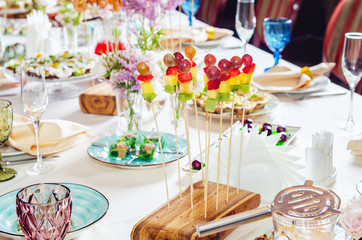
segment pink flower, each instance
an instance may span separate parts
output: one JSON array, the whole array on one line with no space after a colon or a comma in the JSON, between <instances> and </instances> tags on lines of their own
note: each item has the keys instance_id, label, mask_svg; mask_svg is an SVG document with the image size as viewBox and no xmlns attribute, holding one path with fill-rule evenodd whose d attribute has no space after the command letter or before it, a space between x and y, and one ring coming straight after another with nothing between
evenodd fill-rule
<instances>
[{"instance_id":1,"label":"pink flower","mask_svg":"<svg viewBox=\"0 0 362 240\"><path fill-rule=\"evenodd\" d=\"M362 195L358 195L360 196L355 196L345 204L342 208L342 213L339 220L340 223L343 228L352 239L356 239L357 240L361 238L362 238Z\"/></svg>"}]
</instances>

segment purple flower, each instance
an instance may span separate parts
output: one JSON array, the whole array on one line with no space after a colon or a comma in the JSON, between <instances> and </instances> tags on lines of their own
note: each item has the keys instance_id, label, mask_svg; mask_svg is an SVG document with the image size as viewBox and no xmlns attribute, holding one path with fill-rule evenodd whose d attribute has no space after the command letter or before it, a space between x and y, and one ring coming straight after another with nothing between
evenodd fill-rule
<instances>
[{"instance_id":1,"label":"purple flower","mask_svg":"<svg viewBox=\"0 0 362 240\"><path fill-rule=\"evenodd\" d=\"M141 86L137 81L136 84L131 87L130 90L131 91L136 92L140 92L141 90Z\"/></svg>"}]
</instances>

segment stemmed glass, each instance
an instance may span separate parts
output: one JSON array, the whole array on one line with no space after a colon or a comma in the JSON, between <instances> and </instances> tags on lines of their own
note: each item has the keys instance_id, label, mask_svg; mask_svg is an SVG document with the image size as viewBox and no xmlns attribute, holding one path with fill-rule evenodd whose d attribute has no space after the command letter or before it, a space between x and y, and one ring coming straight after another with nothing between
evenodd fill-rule
<instances>
[{"instance_id":1,"label":"stemmed glass","mask_svg":"<svg viewBox=\"0 0 362 240\"><path fill-rule=\"evenodd\" d=\"M273 53L275 62L273 66L265 69L265 71L266 71L274 67L279 63L279 59L281 58L281 54L280 53L285 47L290 40L291 25L292 21L293 20L286 18L281 17L277 18L265 18L263 23L264 31L263 30L264 35L264 39L268 47Z\"/></svg>"},{"instance_id":2,"label":"stemmed glass","mask_svg":"<svg viewBox=\"0 0 362 240\"><path fill-rule=\"evenodd\" d=\"M185 0L181 5L182 10L189 16L189 25L192 26L192 20L194 15L198 10L200 6L201 0Z\"/></svg>"},{"instance_id":3,"label":"stemmed glass","mask_svg":"<svg viewBox=\"0 0 362 240\"><path fill-rule=\"evenodd\" d=\"M43 163L43 161L40 149L39 138L39 125L42 114L45 110L48 102L48 98L45 81L44 71L42 67L33 68L33 66L27 66L22 69L21 74L21 100L24 106L24 111L30 118L32 120L35 132L35 136L37 151L37 161L35 165L30 169L26 170L26 173L30 175L38 175L47 173L51 171L54 167L50 165Z\"/></svg>"},{"instance_id":4,"label":"stemmed glass","mask_svg":"<svg viewBox=\"0 0 362 240\"><path fill-rule=\"evenodd\" d=\"M345 33L345 38L343 51L341 65L342 70L345 77L349 85L350 91L351 89L350 102L349 115L347 121L343 127L347 131L352 131L361 128L360 124L355 124L353 117L353 97L355 89L362 76L362 33L356 32Z\"/></svg>"},{"instance_id":5,"label":"stemmed glass","mask_svg":"<svg viewBox=\"0 0 362 240\"><path fill-rule=\"evenodd\" d=\"M238 0L237 5L237 10L235 18L235 27L239 37L241 39L242 43L243 53L247 52L246 51L246 45L252 36L254 32L256 24L256 20L254 6L254 0Z\"/></svg>"},{"instance_id":6,"label":"stemmed glass","mask_svg":"<svg viewBox=\"0 0 362 240\"><path fill-rule=\"evenodd\" d=\"M65 185L47 183L45 184L37 184L26 187L18 192L16 196L16 211L20 226L27 240L60 240L64 239L69 229L72 207L71 191Z\"/></svg>"},{"instance_id":7,"label":"stemmed glass","mask_svg":"<svg viewBox=\"0 0 362 240\"><path fill-rule=\"evenodd\" d=\"M0 99L0 147L4 146L12 130L13 118L13 111L11 103L7 100L3 99ZM15 169L2 167L1 162L0 165L0 182L9 180L15 177L16 173L18 173L14 170ZM0 162L2 158L1 152L0 155Z\"/></svg>"}]
</instances>

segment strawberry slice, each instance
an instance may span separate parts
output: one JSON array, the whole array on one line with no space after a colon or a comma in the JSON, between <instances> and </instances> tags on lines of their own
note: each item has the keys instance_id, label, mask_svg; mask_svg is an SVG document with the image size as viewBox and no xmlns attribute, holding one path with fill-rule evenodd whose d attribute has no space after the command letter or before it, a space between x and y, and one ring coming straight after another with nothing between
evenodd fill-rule
<instances>
[{"instance_id":1,"label":"strawberry slice","mask_svg":"<svg viewBox=\"0 0 362 240\"><path fill-rule=\"evenodd\" d=\"M218 89L220 84L220 80L209 80L207 84L208 90L214 90Z\"/></svg>"},{"instance_id":2,"label":"strawberry slice","mask_svg":"<svg viewBox=\"0 0 362 240\"><path fill-rule=\"evenodd\" d=\"M248 65L243 68L242 71L246 74L254 72L255 68L255 63L250 64L252 65Z\"/></svg>"},{"instance_id":3,"label":"strawberry slice","mask_svg":"<svg viewBox=\"0 0 362 240\"><path fill-rule=\"evenodd\" d=\"M252 64L253 60L253 59L249 54L246 54L242 57L242 61L245 66L250 66Z\"/></svg>"},{"instance_id":4,"label":"strawberry slice","mask_svg":"<svg viewBox=\"0 0 362 240\"><path fill-rule=\"evenodd\" d=\"M231 77L235 77L239 75L240 74L240 70L238 69L232 68L229 73L229 74Z\"/></svg>"},{"instance_id":5,"label":"strawberry slice","mask_svg":"<svg viewBox=\"0 0 362 240\"><path fill-rule=\"evenodd\" d=\"M178 80L182 83L184 83L192 81L192 75L190 71L189 73L185 74L178 74Z\"/></svg>"},{"instance_id":6,"label":"strawberry slice","mask_svg":"<svg viewBox=\"0 0 362 240\"><path fill-rule=\"evenodd\" d=\"M191 61L192 67L195 67L196 65L196 63L192 60L194 59L188 59Z\"/></svg>"},{"instance_id":7,"label":"strawberry slice","mask_svg":"<svg viewBox=\"0 0 362 240\"><path fill-rule=\"evenodd\" d=\"M178 70L176 66L172 66L174 67L168 67L166 71L166 75L177 75L178 74Z\"/></svg>"},{"instance_id":8,"label":"strawberry slice","mask_svg":"<svg viewBox=\"0 0 362 240\"><path fill-rule=\"evenodd\" d=\"M231 76L228 74L221 74L220 79L220 81L228 81L226 80L230 79Z\"/></svg>"},{"instance_id":9,"label":"strawberry slice","mask_svg":"<svg viewBox=\"0 0 362 240\"><path fill-rule=\"evenodd\" d=\"M149 82L153 79L153 75L151 74L149 74L145 76L139 75L137 76L137 80L144 82Z\"/></svg>"},{"instance_id":10,"label":"strawberry slice","mask_svg":"<svg viewBox=\"0 0 362 240\"><path fill-rule=\"evenodd\" d=\"M203 70L206 75L206 72L208 68L209 67L204 67Z\"/></svg>"}]
</instances>

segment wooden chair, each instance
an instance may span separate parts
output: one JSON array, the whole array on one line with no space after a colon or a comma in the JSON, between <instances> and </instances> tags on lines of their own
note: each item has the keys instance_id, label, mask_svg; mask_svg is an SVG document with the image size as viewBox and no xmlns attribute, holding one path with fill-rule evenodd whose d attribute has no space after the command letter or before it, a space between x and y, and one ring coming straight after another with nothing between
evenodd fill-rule
<instances>
[{"instance_id":1,"label":"wooden chair","mask_svg":"<svg viewBox=\"0 0 362 240\"><path fill-rule=\"evenodd\" d=\"M341 0L333 12L327 26L323 46L323 61L336 62L336 67L332 70L333 74L337 76L341 81L347 82L342 72L341 67L341 59L343 50L344 42L344 34L347 32L362 32L362 0ZM358 93L362 94L362 83L360 82L356 89Z\"/></svg>"},{"instance_id":2,"label":"wooden chair","mask_svg":"<svg viewBox=\"0 0 362 240\"><path fill-rule=\"evenodd\" d=\"M225 7L227 3L227 0L201 0L200 7L198 11L195 16L199 19L209 24L210 25L215 26L217 22L218 18L222 17L225 10Z\"/></svg>"},{"instance_id":3,"label":"wooden chair","mask_svg":"<svg viewBox=\"0 0 362 240\"><path fill-rule=\"evenodd\" d=\"M291 29L293 29L294 24L298 14L302 0L257 0L256 5L256 10L255 8L256 14L257 22L252 44L255 46L259 47L261 42L265 43L263 33L263 22L264 18L277 17L286 17L292 19L292 24Z\"/></svg>"}]
</instances>

